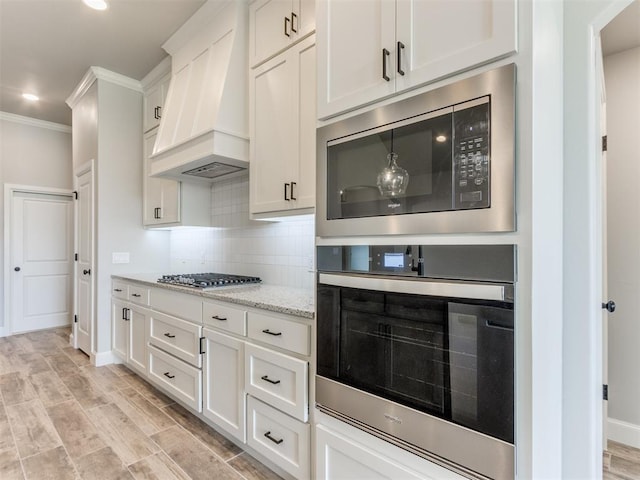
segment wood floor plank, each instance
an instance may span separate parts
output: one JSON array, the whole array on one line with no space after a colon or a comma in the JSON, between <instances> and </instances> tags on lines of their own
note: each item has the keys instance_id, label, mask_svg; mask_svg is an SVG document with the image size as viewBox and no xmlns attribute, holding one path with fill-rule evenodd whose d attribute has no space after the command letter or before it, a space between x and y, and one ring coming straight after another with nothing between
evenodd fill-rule
<instances>
[{"instance_id":1,"label":"wood floor plank","mask_svg":"<svg viewBox=\"0 0 640 480\"><path fill-rule=\"evenodd\" d=\"M18 454L17 450L14 448L0 452L0 479L5 480L23 480L24 476L21 463Z\"/></svg>"},{"instance_id":2,"label":"wood floor plank","mask_svg":"<svg viewBox=\"0 0 640 480\"><path fill-rule=\"evenodd\" d=\"M71 400L66 402L55 405L48 408L47 412L63 443L70 457L75 459L96 451L106 446L94 426L76 400Z\"/></svg>"},{"instance_id":3,"label":"wood floor plank","mask_svg":"<svg viewBox=\"0 0 640 480\"><path fill-rule=\"evenodd\" d=\"M243 451L232 442L209 426L204 422L192 414L182 406L178 404L174 404L164 408L164 411L183 427L208 446L215 453L225 461L239 454Z\"/></svg>"},{"instance_id":4,"label":"wood floor plank","mask_svg":"<svg viewBox=\"0 0 640 480\"><path fill-rule=\"evenodd\" d=\"M51 449L25 459L23 459L23 464L26 480L75 480L80 478L63 447L59 447Z\"/></svg>"},{"instance_id":5,"label":"wood floor plank","mask_svg":"<svg viewBox=\"0 0 640 480\"><path fill-rule=\"evenodd\" d=\"M66 376L61 378L64 384L69 390L73 396L80 404L83 408L88 409L98 406L108 404L110 401L109 397L105 395L103 391L98 388L88 377L81 372L76 373L78 374Z\"/></svg>"},{"instance_id":6,"label":"wood floor plank","mask_svg":"<svg viewBox=\"0 0 640 480\"><path fill-rule=\"evenodd\" d=\"M32 401L10 406L6 406L6 410L19 454L22 459L34 455L53 449L61 445L61 441L40 400L32 400Z\"/></svg>"},{"instance_id":7,"label":"wood floor plank","mask_svg":"<svg viewBox=\"0 0 640 480\"><path fill-rule=\"evenodd\" d=\"M13 451L17 451L10 425L9 421L4 405L0 401L0 452L4 452L8 450Z\"/></svg>"},{"instance_id":8,"label":"wood floor plank","mask_svg":"<svg viewBox=\"0 0 640 480\"><path fill-rule=\"evenodd\" d=\"M20 363L20 369L29 375L31 375L43 372L52 372L52 370L42 354L38 352L29 352L27 353L22 353L17 355L18 359Z\"/></svg>"},{"instance_id":9,"label":"wood floor plank","mask_svg":"<svg viewBox=\"0 0 640 480\"><path fill-rule=\"evenodd\" d=\"M82 371L96 383L101 388L106 392L109 392L121 389L130 388L130 383L123 377L116 374L105 366L97 367L89 365L82 368Z\"/></svg>"},{"instance_id":10,"label":"wood floor plank","mask_svg":"<svg viewBox=\"0 0 640 480\"><path fill-rule=\"evenodd\" d=\"M61 377L77 374L77 365L65 354L58 350L55 354L51 355L45 356L45 359L49 364L54 371Z\"/></svg>"},{"instance_id":11,"label":"wood floor plank","mask_svg":"<svg viewBox=\"0 0 640 480\"><path fill-rule=\"evenodd\" d=\"M161 392L152 385L141 378L137 375L132 375L125 377L130 386L140 393L156 406L163 407L175 403L174 400Z\"/></svg>"},{"instance_id":12,"label":"wood floor plank","mask_svg":"<svg viewBox=\"0 0 640 480\"><path fill-rule=\"evenodd\" d=\"M105 443L113 449L123 462L127 465L134 463L150 455L159 451L159 447L137 427L135 423L116 405L112 403L91 409L87 411L89 417L96 427Z\"/></svg>"},{"instance_id":13,"label":"wood floor plank","mask_svg":"<svg viewBox=\"0 0 640 480\"><path fill-rule=\"evenodd\" d=\"M77 366L81 367L86 366L91 364L89 356L80 350L74 348L70 346L67 346L61 349L63 353L67 355Z\"/></svg>"},{"instance_id":14,"label":"wood floor plank","mask_svg":"<svg viewBox=\"0 0 640 480\"><path fill-rule=\"evenodd\" d=\"M118 456L110 447L106 447L95 452L89 454L81 458L76 461L77 468L80 475L83 480L132 480L134 478Z\"/></svg>"},{"instance_id":15,"label":"wood floor plank","mask_svg":"<svg viewBox=\"0 0 640 480\"><path fill-rule=\"evenodd\" d=\"M136 480L190 480L190 477L174 462L164 452L160 452L156 454L139 461L129 466L130 471Z\"/></svg>"},{"instance_id":16,"label":"wood floor plank","mask_svg":"<svg viewBox=\"0 0 640 480\"><path fill-rule=\"evenodd\" d=\"M282 478L263 464L252 457L245 452L241 453L243 454L238 455L229 461L229 465L237 471L247 480L281 480Z\"/></svg>"},{"instance_id":17,"label":"wood floor plank","mask_svg":"<svg viewBox=\"0 0 640 480\"><path fill-rule=\"evenodd\" d=\"M176 426L159 433L152 436L153 439L166 453L192 480L208 480L212 479L221 480L240 480L242 477L230 467L219 459L207 448L200 442L187 432L180 427Z\"/></svg>"},{"instance_id":18,"label":"wood floor plank","mask_svg":"<svg viewBox=\"0 0 640 480\"><path fill-rule=\"evenodd\" d=\"M29 380L35 391L45 407L46 407L70 400L74 398L68 389L57 375L53 375L47 372L43 372L29 376Z\"/></svg>"},{"instance_id":19,"label":"wood floor plank","mask_svg":"<svg viewBox=\"0 0 640 480\"><path fill-rule=\"evenodd\" d=\"M25 402L36 398L36 392L26 376L23 372L14 372L0 376L0 391L3 397L5 405L12 405Z\"/></svg>"},{"instance_id":20,"label":"wood floor plank","mask_svg":"<svg viewBox=\"0 0 640 480\"><path fill-rule=\"evenodd\" d=\"M117 391L111 393L111 397L114 403L133 420L136 425L147 435L153 434L177 424L164 410L157 407L146 398L130 387L126 389Z\"/></svg>"}]
</instances>

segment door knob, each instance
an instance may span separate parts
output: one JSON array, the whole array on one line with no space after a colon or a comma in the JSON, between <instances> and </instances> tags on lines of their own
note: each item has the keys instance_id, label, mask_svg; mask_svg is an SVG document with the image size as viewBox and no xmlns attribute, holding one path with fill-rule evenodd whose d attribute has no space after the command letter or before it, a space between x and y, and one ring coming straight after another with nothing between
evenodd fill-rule
<instances>
[{"instance_id":1,"label":"door knob","mask_svg":"<svg viewBox=\"0 0 640 480\"><path fill-rule=\"evenodd\" d=\"M608 303L602 303L602 308L607 310L609 313L613 313L615 311L616 307L616 306L615 302L611 301L606 302Z\"/></svg>"},{"instance_id":2,"label":"door knob","mask_svg":"<svg viewBox=\"0 0 640 480\"><path fill-rule=\"evenodd\" d=\"M90 275L91 271L90 269L85 269L84 271L83 269L83 274L86 275Z\"/></svg>"},{"instance_id":3,"label":"door knob","mask_svg":"<svg viewBox=\"0 0 640 480\"><path fill-rule=\"evenodd\" d=\"M22 269L20 267L16 267L13 269L17 272L18 272Z\"/></svg>"}]
</instances>

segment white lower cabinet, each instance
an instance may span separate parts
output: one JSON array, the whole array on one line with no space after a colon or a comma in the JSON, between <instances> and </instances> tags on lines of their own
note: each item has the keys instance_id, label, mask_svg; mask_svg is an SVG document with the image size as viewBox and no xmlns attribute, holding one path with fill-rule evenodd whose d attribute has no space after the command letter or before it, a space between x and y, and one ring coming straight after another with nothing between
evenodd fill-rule
<instances>
[{"instance_id":1,"label":"white lower cabinet","mask_svg":"<svg viewBox=\"0 0 640 480\"><path fill-rule=\"evenodd\" d=\"M299 479L306 479L310 477L310 425L296 420L249 395L247 399L248 419L248 433L247 444L282 468L287 472ZM332 477L336 479L341 477Z\"/></svg>"},{"instance_id":2,"label":"white lower cabinet","mask_svg":"<svg viewBox=\"0 0 640 480\"><path fill-rule=\"evenodd\" d=\"M129 339L128 304L125 302L114 297L112 300L112 306L111 310L112 314L112 348L113 352L118 358L124 362L126 362L127 358ZM122 287L116 287L121 291Z\"/></svg>"},{"instance_id":3,"label":"white lower cabinet","mask_svg":"<svg viewBox=\"0 0 640 480\"><path fill-rule=\"evenodd\" d=\"M200 352L200 338L202 334L202 326L191 322L157 312L153 312L151 315L149 335L149 343L193 365L198 368L202 366L202 356Z\"/></svg>"},{"instance_id":4,"label":"white lower cabinet","mask_svg":"<svg viewBox=\"0 0 640 480\"><path fill-rule=\"evenodd\" d=\"M149 376L150 380L169 392L176 398L197 412L202 412L202 371L178 359L149 344Z\"/></svg>"},{"instance_id":5,"label":"white lower cabinet","mask_svg":"<svg viewBox=\"0 0 640 480\"><path fill-rule=\"evenodd\" d=\"M282 411L304 422L308 421L308 363L299 359L248 343L245 350L246 389L248 393L272 405Z\"/></svg>"},{"instance_id":6,"label":"white lower cabinet","mask_svg":"<svg viewBox=\"0 0 640 480\"><path fill-rule=\"evenodd\" d=\"M203 332L204 353L203 368L203 414L216 425L243 443L246 441L246 415L244 385L244 341L209 329L204 327Z\"/></svg>"},{"instance_id":7,"label":"white lower cabinet","mask_svg":"<svg viewBox=\"0 0 640 480\"><path fill-rule=\"evenodd\" d=\"M147 345L148 331L151 311L146 308L131 305L128 316L129 336L127 356L127 362L129 366L146 375L148 359Z\"/></svg>"}]
</instances>

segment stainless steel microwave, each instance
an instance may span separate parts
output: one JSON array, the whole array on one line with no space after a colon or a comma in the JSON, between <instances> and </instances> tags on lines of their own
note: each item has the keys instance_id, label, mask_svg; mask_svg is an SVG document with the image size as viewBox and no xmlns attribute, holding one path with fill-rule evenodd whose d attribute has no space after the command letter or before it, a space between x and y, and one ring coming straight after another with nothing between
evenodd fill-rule
<instances>
[{"instance_id":1,"label":"stainless steel microwave","mask_svg":"<svg viewBox=\"0 0 640 480\"><path fill-rule=\"evenodd\" d=\"M515 231L515 95L516 73L515 65L510 64L319 128L317 132L317 191L316 232L320 237L363 235L498 232Z\"/></svg>"}]
</instances>

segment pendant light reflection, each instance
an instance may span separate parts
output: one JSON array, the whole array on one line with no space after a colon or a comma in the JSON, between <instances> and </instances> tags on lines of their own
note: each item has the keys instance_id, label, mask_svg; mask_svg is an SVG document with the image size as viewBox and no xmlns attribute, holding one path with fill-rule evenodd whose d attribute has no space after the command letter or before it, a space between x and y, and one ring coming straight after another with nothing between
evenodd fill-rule
<instances>
[{"instance_id":1,"label":"pendant light reflection","mask_svg":"<svg viewBox=\"0 0 640 480\"><path fill-rule=\"evenodd\" d=\"M391 132L391 152L387 155L388 165L380 171L377 177L377 186L381 195L387 198L394 198L405 194L409 181L409 173L403 168L397 165L398 154L393 151L393 129Z\"/></svg>"}]
</instances>

